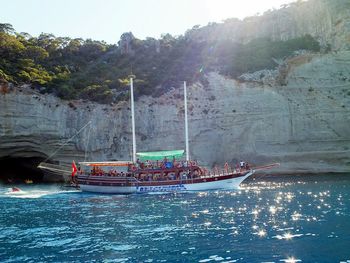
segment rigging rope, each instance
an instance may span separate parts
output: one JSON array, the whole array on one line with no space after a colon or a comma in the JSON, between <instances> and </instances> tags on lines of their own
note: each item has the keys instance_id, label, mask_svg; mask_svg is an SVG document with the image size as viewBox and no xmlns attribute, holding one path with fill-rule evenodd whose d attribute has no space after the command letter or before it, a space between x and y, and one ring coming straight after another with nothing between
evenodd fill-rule
<instances>
[{"instance_id":1,"label":"rigging rope","mask_svg":"<svg viewBox=\"0 0 350 263\"><path fill-rule=\"evenodd\" d=\"M75 137L90 124L91 124L91 120L81 128L75 135L70 138L55 151L48 157L42 162L44 163L53 156L62 148Z\"/></svg>"}]
</instances>

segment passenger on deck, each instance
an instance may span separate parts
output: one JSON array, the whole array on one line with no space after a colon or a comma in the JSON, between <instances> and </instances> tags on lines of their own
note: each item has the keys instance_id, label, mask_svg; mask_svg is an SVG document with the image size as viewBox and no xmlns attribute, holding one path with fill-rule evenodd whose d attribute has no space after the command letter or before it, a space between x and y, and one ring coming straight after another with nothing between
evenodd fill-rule
<instances>
[{"instance_id":1,"label":"passenger on deck","mask_svg":"<svg viewBox=\"0 0 350 263\"><path fill-rule=\"evenodd\" d=\"M214 170L214 175L216 175L217 173L217 176L220 172L220 171L217 165L215 165Z\"/></svg>"},{"instance_id":2,"label":"passenger on deck","mask_svg":"<svg viewBox=\"0 0 350 263\"><path fill-rule=\"evenodd\" d=\"M227 174L229 170L229 166L227 162L226 162L224 166L225 171Z\"/></svg>"},{"instance_id":3,"label":"passenger on deck","mask_svg":"<svg viewBox=\"0 0 350 263\"><path fill-rule=\"evenodd\" d=\"M202 168L202 174L200 175L206 176L208 172L208 170L206 168ZM210 172L211 171L209 171L209 172Z\"/></svg>"},{"instance_id":4,"label":"passenger on deck","mask_svg":"<svg viewBox=\"0 0 350 263\"><path fill-rule=\"evenodd\" d=\"M245 162L241 160L240 163L240 167L242 170L245 166Z\"/></svg>"},{"instance_id":5,"label":"passenger on deck","mask_svg":"<svg viewBox=\"0 0 350 263\"><path fill-rule=\"evenodd\" d=\"M168 168L168 169L173 167L173 163L168 161L169 162L165 162L165 167Z\"/></svg>"},{"instance_id":6,"label":"passenger on deck","mask_svg":"<svg viewBox=\"0 0 350 263\"><path fill-rule=\"evenodd\" d=\"M138 158L136 161L137 166L140 167L141 163L140 159Z\"/></svg>"}]
</instances>

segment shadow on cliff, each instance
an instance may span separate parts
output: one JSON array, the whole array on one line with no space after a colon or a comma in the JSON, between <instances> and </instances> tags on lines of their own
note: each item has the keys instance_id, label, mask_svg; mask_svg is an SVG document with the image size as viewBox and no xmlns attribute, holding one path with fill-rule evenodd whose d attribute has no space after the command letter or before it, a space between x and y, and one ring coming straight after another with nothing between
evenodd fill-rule
<instances>
[{"instance_id":1,"label":"shadow on cliff","mask_svg":"<svg viewBox=\"0 0 350 263\"><path fill-rule=\"evenodd\" d=\"M34 183L38 183L43 182L44 173L37 167L40 162L45 159L38 157L7 157L0 159L0 180L4 183L23 183L27 180L31 180Z\"/></svg>"}]
</instances>

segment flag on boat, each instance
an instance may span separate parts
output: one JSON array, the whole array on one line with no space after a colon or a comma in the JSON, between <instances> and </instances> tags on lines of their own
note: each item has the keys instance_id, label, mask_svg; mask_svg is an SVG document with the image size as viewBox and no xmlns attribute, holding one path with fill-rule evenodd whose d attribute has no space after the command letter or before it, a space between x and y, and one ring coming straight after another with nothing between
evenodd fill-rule
<instances>
[{"instance_id":1,"label":"flag on boat","mask_svg":"<svg viewBox=\"0 0 350 263\"><path fill-rule=\"evenodd\" d=\"M74 175L75 175L77 171L77 167L74 160L73 159L72 166L72 177L74 177Z\"/></svg>"}]
</instances>

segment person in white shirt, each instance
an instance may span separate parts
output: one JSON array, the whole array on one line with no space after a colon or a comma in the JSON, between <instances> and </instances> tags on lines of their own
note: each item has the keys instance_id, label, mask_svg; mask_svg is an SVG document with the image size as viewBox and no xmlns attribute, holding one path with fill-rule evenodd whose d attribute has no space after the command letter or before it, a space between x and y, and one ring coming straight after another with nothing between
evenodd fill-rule
<instances>
[{"instance_id":1,"label":"person in white shirt","mask_svg":"<svg viewBox=\"0 0 350 263\"><path fill-rule=\"evenodd\" d=\"M240 168L244 168L245 166L245 162L244 161L240 161Z\"/></svg>"}]
</instances>

